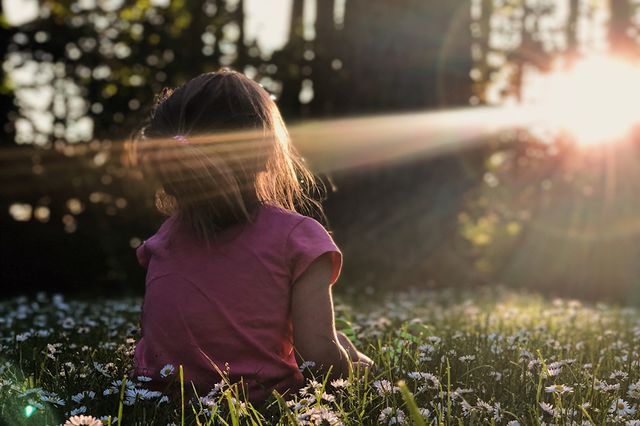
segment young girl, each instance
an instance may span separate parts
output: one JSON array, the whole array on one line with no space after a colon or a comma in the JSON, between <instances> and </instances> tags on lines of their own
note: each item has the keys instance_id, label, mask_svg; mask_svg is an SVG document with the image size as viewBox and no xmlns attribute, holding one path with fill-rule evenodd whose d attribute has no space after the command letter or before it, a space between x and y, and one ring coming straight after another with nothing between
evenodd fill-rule
<instances>
[{"instance_id":1,"label":"young girl","mask_svg":"<svg viewBox=\"0 0 640 426\"><path fill-rule=\"evenodd\" d=\"M157 232L136 250L138 260L147 270L142 320L142 336L135 349L134 374L150 376L156 385L163 386L162 367L168 364L183 366L185 382L192 382L199 393L205 394L221 380L220 370L233 382L241 382L251 401L264 400L274 389L281 393L295 392L303 381L297 362L312 361L320 374L330 370L333 377L348 375L354 362L368 366L373 363L335 330L331 289L341 270L342 256L329 234L316 220L300 214L296 210L318 206L309 195L315 188L314 180L291 145L281 116L271 97L261 86L237 72L223 70L201 75L173 91L163 92L147 122L133 142L133 156L148 181L156 183L161 188L155 196L158 208L169 216Z\"/></svg>"}]
</instances>

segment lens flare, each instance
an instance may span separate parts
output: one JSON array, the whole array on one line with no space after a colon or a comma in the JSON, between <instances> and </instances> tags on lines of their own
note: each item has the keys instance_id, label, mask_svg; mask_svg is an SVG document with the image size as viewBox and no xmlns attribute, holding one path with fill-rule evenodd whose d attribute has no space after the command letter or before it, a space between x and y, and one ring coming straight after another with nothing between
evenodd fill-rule
<instances>
[{"instance_id":1,"label":"lens flare","mask_svg":"<svg viewBox=\"0 0 640 426\"><path fill-rule=\"evenodd\" d=\"M24 416L28 418L32 416L37 410L34 406L30 405L27 405L24 409Z\"/></svg>"},{"instance_id":2,"label":"lens flare","mask_svg":"<svg viewBox=\"0 0 640 426\"><path fill-rule=\"evenodd\" d=\"M637 109L637 105L640 98L640 66L627 60L611 56L595 56L580 60L567 70L558 70L531 82L527 87L526 103L532 106L536 119L557 129L566 131L575 137L576 142L581 145L591 145L615 141L624 137L634 125L640 123L640 115Z\"/></svg>"}]
</instances>

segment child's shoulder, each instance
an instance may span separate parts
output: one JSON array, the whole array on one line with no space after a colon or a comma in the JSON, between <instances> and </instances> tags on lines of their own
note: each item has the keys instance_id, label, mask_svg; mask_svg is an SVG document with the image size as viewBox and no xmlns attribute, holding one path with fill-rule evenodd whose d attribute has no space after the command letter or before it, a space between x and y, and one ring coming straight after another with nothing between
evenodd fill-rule
<instances>
[{"instance_id":1,"label":"child's shoulder","mask_svg":"<svg viewBox=\"0 0 640 426\"><path fill-rule=\"evenodd\" d=\"M261 215L268 223L289 226L294 226L306 219L311 219L306 216L295 211L290 210L277 206L269 204L262 205L262 211Z\"/></svg>"},{"instance_id":2,"label":"child's shoulder","mask_svg":"<svg viewBox=\"0 0 640 426\"><path fill-rule=\"evenodd\" d=\"M299 228L300 225L315 228L324 229L324 226L315 219L300 213L277 206L266 204L262 207L261 219L262 218L263 225L270 227L279 228L282 230L286 230L291 231L295 228Z\"/></svg>"}]
</instances>

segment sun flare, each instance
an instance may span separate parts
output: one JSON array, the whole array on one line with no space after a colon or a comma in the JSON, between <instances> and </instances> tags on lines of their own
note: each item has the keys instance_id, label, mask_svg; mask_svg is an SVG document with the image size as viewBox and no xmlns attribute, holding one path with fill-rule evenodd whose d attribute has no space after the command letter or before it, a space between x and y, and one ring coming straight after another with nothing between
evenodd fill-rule
<instances>
[{"instance_id":1,"label":"sun flare","mask_svg":"<svg viewBox=\"0 0 640 426\"><path fill-rule=\"evenodd\" d=\"M557 69L552 73L542 76L528 87L527 104L534 106L538 120L560 130L566 131L573 135L577 143L583 145L591 145L618 140L626 135L634 125L640 123L640 112L638 105L640 98L640 66L627 60L610 56L599 56L583 59L567 70Z\"/></svg>"}]
</instances>

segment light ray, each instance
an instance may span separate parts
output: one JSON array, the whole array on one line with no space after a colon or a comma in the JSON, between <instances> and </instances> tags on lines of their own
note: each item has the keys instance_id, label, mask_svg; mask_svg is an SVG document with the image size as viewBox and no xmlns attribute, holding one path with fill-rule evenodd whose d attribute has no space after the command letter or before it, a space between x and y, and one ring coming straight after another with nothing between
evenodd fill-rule
<instances>
[{"instance_id":1,"label":"light ray","mask_svg":"<svg viewBox=\"0 0 640 426\"><path fill-rule=\"evenodd\" d=\"M486 141L486 137L498 131L531 123L532 119L524 108L488 107L483 108L475 107L464 109L396 114L301 122L290 126L290 133L293 144L309 161L317 172L327 173L341 170L400 161L420 156L431 157L448 153L468 146ZM251 148L261 134L244 131L190 138L190 143L206 151L210 149L237 150L237 158L252 157ZM8 163L0 170L0 178L4 182L2 186L17 184L16 180L32 174L31 156L35 153L33 149L11 149L0 150L0 161ZM69 173L73 159L68 163L56 156L55 163L45 163L47 172L55 181L55 176ZM180 150L175 140L160 139L143 142L153 149ZM113 142L108 149L110 155L126 159L125 153L128 148L129 141ZM37 150L38 155L46 157L48 152L44 150Z\"/></svg>"}]
</instances>

